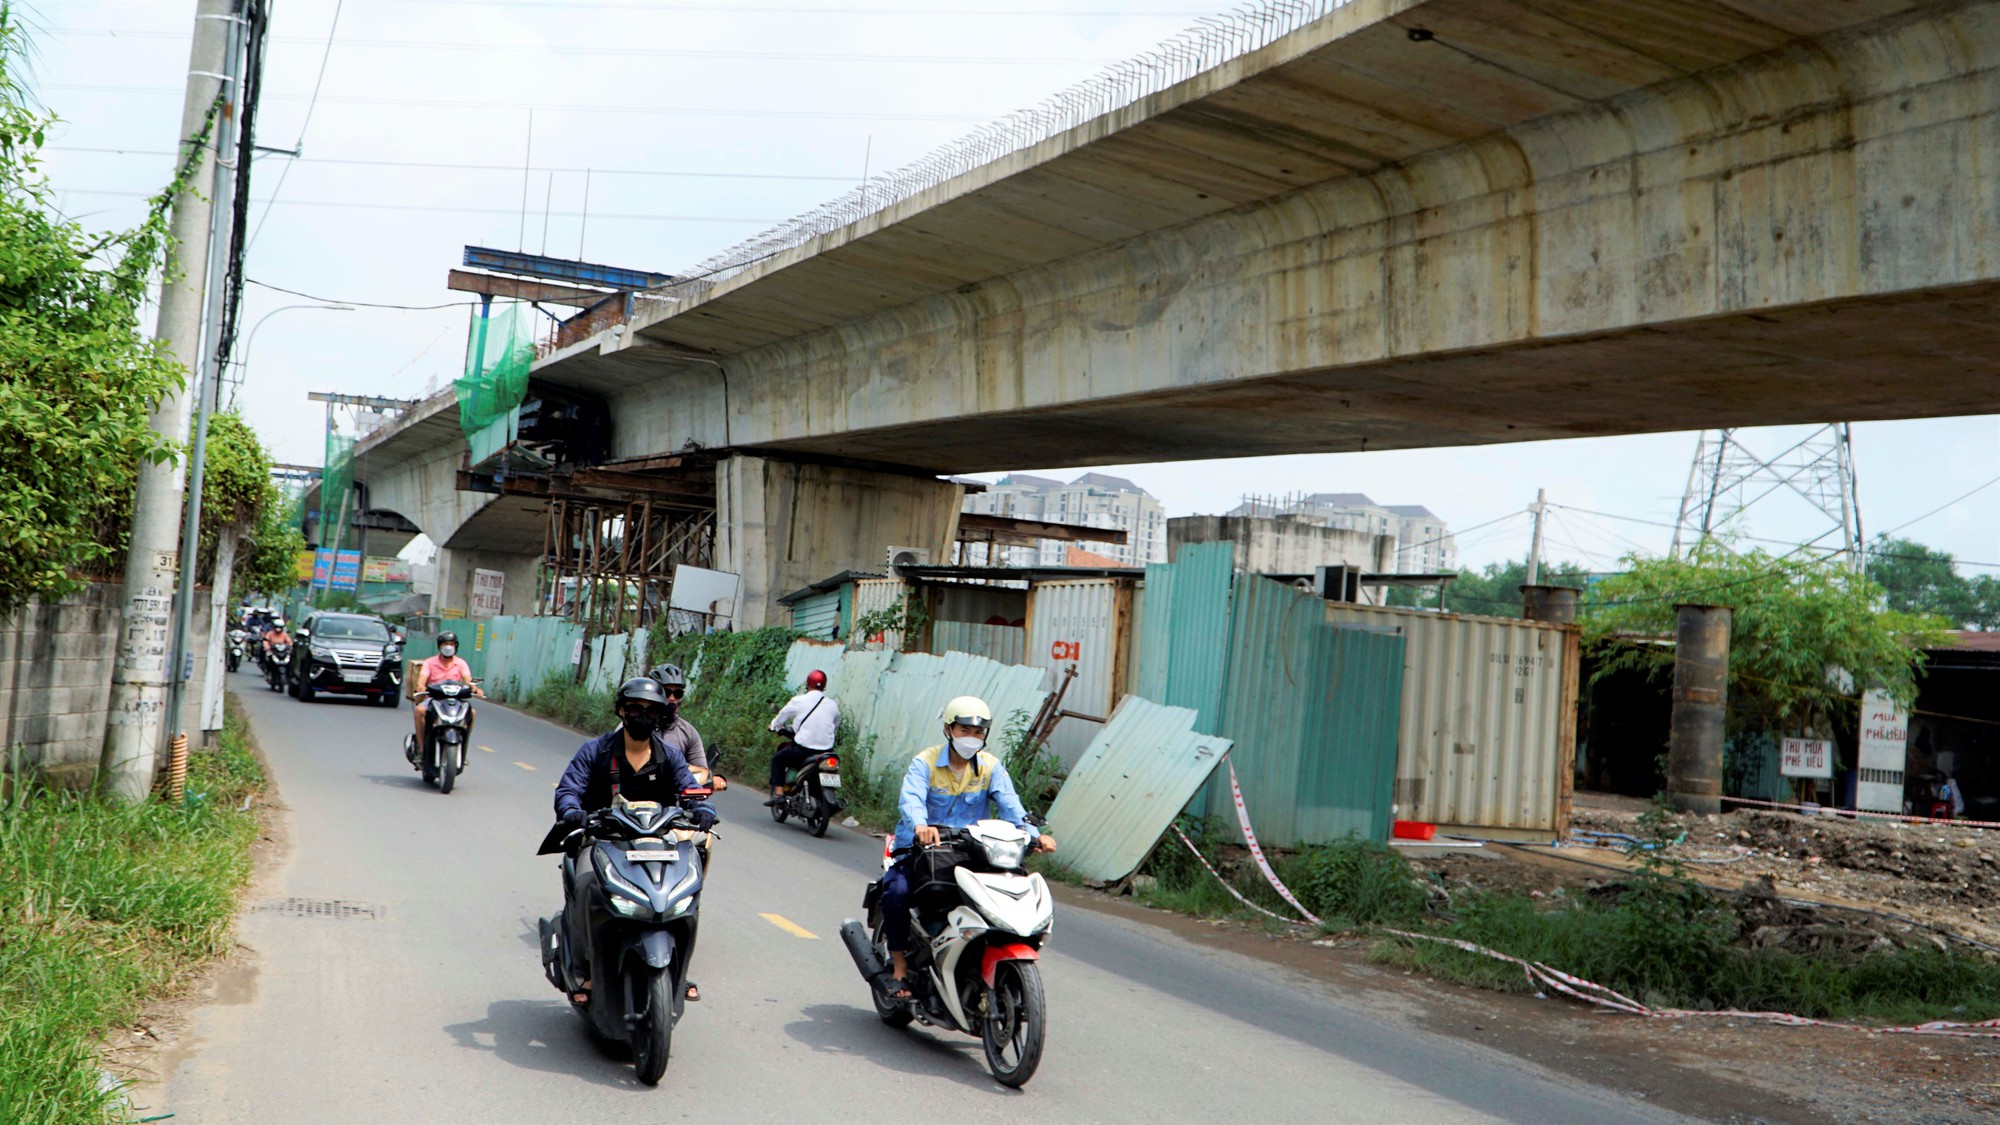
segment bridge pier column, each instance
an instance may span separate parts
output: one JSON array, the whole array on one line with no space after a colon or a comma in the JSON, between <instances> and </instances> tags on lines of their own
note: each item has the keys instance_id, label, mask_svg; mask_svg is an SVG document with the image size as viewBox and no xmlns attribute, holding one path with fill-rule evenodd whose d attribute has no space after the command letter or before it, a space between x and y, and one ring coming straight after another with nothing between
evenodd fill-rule
<instances>
[{"instance_id":1,"label":"bridge pier column","mask_svg":"<svg viewBox=\"0 0 2000 1125\"><path fill-rule=\"evenodd\" d=\"M929 549L932 562L946 563L948 549L955 540L963 488L937 478L737 456L718 464L715 568L741 575L744 587L736 626L742 630L778 623L783 617L775 598L844 570L885 573L889 546Z\"/></svg>"},{"instance_id":2,"label":"bridge pier column","mask_svg":"<svg viewBox=\"0 0 2000 1125\"><path fill-rule=\"evenodd\" d=\"M529 615L535 613L535 600L541 560L538 554L524 554L483 549L440 547L437 556L437 591L433 598L432 612L440 614L454 609L470 616L474 570L499 571L503 576L501 615Z\"/></svg>"}]
</instances>

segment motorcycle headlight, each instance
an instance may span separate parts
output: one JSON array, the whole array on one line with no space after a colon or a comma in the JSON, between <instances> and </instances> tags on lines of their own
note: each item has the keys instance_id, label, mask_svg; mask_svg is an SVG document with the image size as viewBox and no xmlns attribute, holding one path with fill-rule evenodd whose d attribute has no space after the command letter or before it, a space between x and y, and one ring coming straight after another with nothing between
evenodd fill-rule
<instances>
[{"instance_id":1,"label":"motorcycle headlight","mask_svg":"<svg viewBox=\"0 0 2000 1125\"><path fill-rule=\"evenodd\" d=\"M651 904L636 902L621 894L614 888L607 897L613 910L624 917L633 918L643 918L652 916Z\"/></svg>"}]
</instances>

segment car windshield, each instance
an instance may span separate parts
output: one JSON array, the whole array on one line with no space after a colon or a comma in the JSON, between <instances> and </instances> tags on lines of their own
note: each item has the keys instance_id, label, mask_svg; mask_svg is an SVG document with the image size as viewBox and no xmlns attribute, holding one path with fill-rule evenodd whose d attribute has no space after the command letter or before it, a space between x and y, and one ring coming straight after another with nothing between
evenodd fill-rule
<instances>
[{"instance_id":1,"label":"car windshield","mask_svg":"<svg viewBox=\"0 0 2000 1125\"><path fill-rule=\"evenodd\" d=\"M387 641L391 639L387 627L379 620L371 618L351 617L323 618L313 632L315 637L327 639L345 639L375 641Z\"/></svg>"}]
</instances>

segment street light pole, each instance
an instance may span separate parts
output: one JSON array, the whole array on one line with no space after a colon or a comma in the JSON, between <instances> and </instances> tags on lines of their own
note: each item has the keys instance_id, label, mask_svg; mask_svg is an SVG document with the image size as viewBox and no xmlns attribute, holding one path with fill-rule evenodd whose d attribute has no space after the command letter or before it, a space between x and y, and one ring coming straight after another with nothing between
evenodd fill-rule
<instances>
[{"instance_id":1,"label":"street light pole","mask_svg":"<svg viewBox=\"0 0 2000 1125\"><path fill-rule=\"evenodd\" d=\"M241 355L235 362L238 374L231 387L230 405L233 409L236 394L247 377L248 362L259 329L272 317L282 312L303 309L320 309L330 311L356 311L356 306L341 304L314 304L286 304L261 316L247 335Z\"/></svg>"}]
</instances>

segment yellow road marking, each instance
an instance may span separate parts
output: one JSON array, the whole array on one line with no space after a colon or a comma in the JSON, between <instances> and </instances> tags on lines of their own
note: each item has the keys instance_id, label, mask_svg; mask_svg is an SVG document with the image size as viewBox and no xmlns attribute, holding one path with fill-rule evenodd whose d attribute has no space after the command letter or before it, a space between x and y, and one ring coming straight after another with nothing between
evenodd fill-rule
<instances>
[{"instance_id":1,"label":"yellow road marking","mask_svg":"<svg viewBox=\"0 0 2000 1125\"><path fill-rule=\"evenodd\" d=\"M478 745L478 749L484 752L491 753L495 752L492 747L483 744Z\"/></svg>"},{"instance_id":2,"label":"yellow road marking","mask_svg":"<svg viewBox=\"0 0 2000 1125\"><path fill-rule=\"evenodd\" d=\"M760 917L782 930L796 937L813 940L818 940L816 935L784 917L774 913L761 913Z\"/></svg>"},{"instance_id":3,"label":"yellow road marking","mask_svg":"<svg viewBox=\"0 0 2000 1125\"><path fill-rule=\"evenodd\" d=\"M516 761L513 764L522 769L531 772L536 772L536 767L533 766L524 762Z\"/></svg>"}]
</instances>

